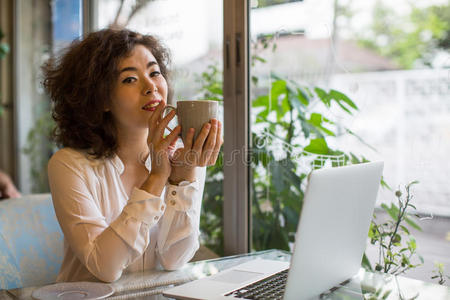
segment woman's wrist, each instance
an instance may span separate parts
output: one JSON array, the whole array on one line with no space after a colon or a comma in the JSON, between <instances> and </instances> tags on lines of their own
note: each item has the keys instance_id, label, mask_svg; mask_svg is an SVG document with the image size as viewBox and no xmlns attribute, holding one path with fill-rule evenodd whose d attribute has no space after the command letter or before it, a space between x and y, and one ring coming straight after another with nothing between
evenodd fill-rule
<instances>
[{"instance_id":1,"label":"woman's wrist","mask_svg":"<svg viewBox=\"0 0 450 300\"><path fill-rule=\"evenodd\" d=\"M183 181L187 181L192 182L196 180L195 173L195 167L191 168L183 167L176 168L178 167L172 167L172 171L168 179L169 184L176 185L177 185Z\"/></svg>"},{"instance_id":2,"label":"woman's wrist","mask_svg":"<svg viewBox=\"0 0 450 300\"><path fill-rule=\"evenodd\" d=\"M167 177L159 175L150 173L150 174L146 180L142 185L140 188L141 189L151 194L159 197L161 194L164 188L167 181Z\"/></svg>"}]
</instances>

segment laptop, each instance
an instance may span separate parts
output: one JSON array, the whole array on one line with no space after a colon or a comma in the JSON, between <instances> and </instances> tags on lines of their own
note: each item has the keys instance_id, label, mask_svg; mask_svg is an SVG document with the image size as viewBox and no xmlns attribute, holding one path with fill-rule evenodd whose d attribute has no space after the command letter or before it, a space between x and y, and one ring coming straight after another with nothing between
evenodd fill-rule
<instances>
[{"instance_id":1,"label":"laptop","mask_svg":"<svg viewBox=\"0 0 450 300\"><path fill-rule=\"evenodd\" d=\"M272 260L255 259L210 276L168 289L162 295L178 299L279 299L291 300L315 299L322 293L355 276L359 271L363 254L365 250L368 232L382 175L383 162L371 162L361 164L316 170L310 173L301 213L295 238L295 244L290 263Z\"/></svg>"}]
</instances>

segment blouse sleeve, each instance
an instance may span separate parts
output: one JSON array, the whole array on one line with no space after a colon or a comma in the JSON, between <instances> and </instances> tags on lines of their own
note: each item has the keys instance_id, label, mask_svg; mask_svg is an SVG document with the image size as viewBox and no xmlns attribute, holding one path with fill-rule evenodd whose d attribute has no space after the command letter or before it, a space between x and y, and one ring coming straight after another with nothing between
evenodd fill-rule
<instances>
[{"instance_id":1,"label":"blouse sleeve","mask_svg":"<svg viewBox=\"0 0 450 300\"><path fill-rule=\"evenodd\" d=\"M205 180L206 167L198 167L196 171L196 176L197 180L192 183L186 182L182 182L177 186L168 184L166 187L165 196L166 210L161 220L158 224L157 256L162 266L167 270L174 270L181 267L192 258L199 247L199 229L201 206Z\"/></svg>"},{"instance_id":2,"label":"blouse sleeve","mask_svg":"<svg viewBox=\"0 0 450 300\"><path fill-rule=\"evenodd\" d=\"M117 280L122 274L123 270L144 252L149 243L149 231L151 227L156 225L164 212L164 204L161 198L138 189L134 189L127 204L117 218L109 226L101 211L98 202L89 187L93 186L91 181L96 179L85 175L81 166L66 156L62 156L56 153L49 162L48 168L49 180L55 212L65 238L75 255L80 261L94 276L103 281L110 282Z\"/></svg>"}]
</instances>

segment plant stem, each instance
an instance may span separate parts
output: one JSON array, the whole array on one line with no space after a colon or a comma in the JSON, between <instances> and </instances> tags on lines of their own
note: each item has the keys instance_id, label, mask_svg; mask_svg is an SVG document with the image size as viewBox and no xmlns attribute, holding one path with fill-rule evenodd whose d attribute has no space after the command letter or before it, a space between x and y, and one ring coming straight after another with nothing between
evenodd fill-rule
<instances>
[{"instance_id":1,"label":"plant stem","mask_svg":"<svg viewBox=\"0 0 450 300\"><path fill-rule=\"evenodd\" d=\"M399 226L403 219L405 211L406 211L406 204L404 207L401 200L401 196L398 196L399 208L399 210L397 218L395 225L394 231L390 234L390 238L388 246L388 251L392 252L391 250L393 245L392 244L393 240L395 237L397 233ZM392 265L392 263L390 259L390 263L386 264L384 269L386 274L390 269Z\"/></svg>"}]
</instances>

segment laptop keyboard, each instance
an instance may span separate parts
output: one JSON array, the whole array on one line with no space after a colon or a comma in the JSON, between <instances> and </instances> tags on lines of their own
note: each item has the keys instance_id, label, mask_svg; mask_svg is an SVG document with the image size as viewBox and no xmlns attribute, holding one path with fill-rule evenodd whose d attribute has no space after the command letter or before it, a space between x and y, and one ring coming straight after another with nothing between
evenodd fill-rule
<instances>
[{"instance_id":1,"label":"laptop keyboard","mask_svg":"<svg viewBox=\"0 0 450 300\"><path fill-rule=\"evenodd\" d=\"M273 275L229 293L224 296L232 296L236 298L249 299L282 299L285 289L288 272L289 268Z\"/></svg>"}]
</instances>

